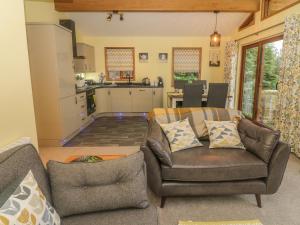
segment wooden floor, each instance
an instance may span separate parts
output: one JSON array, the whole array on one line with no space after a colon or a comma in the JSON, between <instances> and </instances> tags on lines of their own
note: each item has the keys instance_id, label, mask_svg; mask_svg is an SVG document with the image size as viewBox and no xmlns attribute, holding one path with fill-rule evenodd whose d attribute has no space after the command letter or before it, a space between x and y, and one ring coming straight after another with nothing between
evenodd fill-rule
<instances>
[{"instance_id":1,"label":"wooden floor","mask_svg":"<svg viewBox=\"0 0 300 225\"><path fill-rule=\"evenodd\" d=\"M106 146L139 146L144 140L145 136L147 132L147 121L145 117L103 117L98 119L78 135L74 137L71 141L66 144L65 147L83 147Z\"/></svg>"}]
</instances>

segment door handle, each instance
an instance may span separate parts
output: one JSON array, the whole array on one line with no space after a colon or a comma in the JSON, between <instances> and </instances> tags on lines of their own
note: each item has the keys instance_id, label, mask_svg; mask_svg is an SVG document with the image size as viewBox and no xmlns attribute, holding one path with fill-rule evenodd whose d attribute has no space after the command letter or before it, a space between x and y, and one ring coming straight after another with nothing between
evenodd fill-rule
<instances>
[{"instance_id":1,"label":"door handle","mask_svg":"<svg viewBox=\"0 0 300 225\"><path fill-rule=\"evenodd\" d=\"M146 91L143 89L139 89L139 91Z\"/></svg>"}]
</instances>

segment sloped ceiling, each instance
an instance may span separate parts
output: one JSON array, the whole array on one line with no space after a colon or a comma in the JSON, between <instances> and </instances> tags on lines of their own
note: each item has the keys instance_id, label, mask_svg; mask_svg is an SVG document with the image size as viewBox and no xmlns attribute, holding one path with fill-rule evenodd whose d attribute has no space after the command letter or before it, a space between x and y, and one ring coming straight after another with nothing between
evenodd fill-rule
<instances>
[{"instance_id":1,"label":"sloped ceiling","mask_svg":"<svg viewBox=\"0 0 300 225\"><path fill-rule=\"evenodd\" d=\"M118 15L114 15L111 22L106 21L107 13L92 12L90 13L67 13L68 17L74 20L78 29L85 35L92 36L208 36L214 31L215 15L212 13L159 13L124 13L124 21L120 21ZM218 13L218 24L217 28L218 32L225 36L230 35L236 30L249 14L247 13L224 13Z\"/></svg>"}]
</instances>

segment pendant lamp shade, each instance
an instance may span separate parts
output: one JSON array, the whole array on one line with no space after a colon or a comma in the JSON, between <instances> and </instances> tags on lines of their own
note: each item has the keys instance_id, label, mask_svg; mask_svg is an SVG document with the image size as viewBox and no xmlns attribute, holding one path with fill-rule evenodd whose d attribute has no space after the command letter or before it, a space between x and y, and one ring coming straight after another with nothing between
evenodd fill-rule
<instances>
[{"instance_id":1,"label":"pendant lamp shade","mask_svg":"<svg viewBox=\"0 0 300 225\"><path fill-rule=\"evenodd\" d=\"M213 34L210 35L210 46L213 47L219 47L221 42L221 33L220 35L217 31L217 13L219 12L214 12L216 16L215 30L214 30Z\"/></svg>"}]
</instances>

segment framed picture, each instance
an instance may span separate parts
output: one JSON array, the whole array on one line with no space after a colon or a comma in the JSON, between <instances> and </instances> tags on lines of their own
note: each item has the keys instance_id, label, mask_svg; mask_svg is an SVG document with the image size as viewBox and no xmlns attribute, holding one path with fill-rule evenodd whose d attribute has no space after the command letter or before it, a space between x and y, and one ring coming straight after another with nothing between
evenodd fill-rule
<instances>
[{"instance_id":1,"label":"framed picture","mask_svg":"<svg viewBox=\"0 0 300 225\"><path fill-rule=\"evenodd\" d=\"M162 62L167 62L168 60L168 53L159 53L159 61Z\"/></svg>"},{"instance_id":2,"label":"framed picture","mask_svg":"<svg viewBox=\"0 0 300 225\"><path fill-rule=\"evenodd\" d=\"M149 58L149 57L148 53L139 53L139 61L142 62L148 62Z\"/></svg>"},{"instance_id":3,"label":"framed picture","mask_svg":"<svg viewBox=\"0 0 300 225\"><path fill-rule=\"evenodd\" d=\"M220 57L221 53L219 49L211 49L209 52L209 66L212 67L220 67Z\"/></svg>"}]
</instances>

